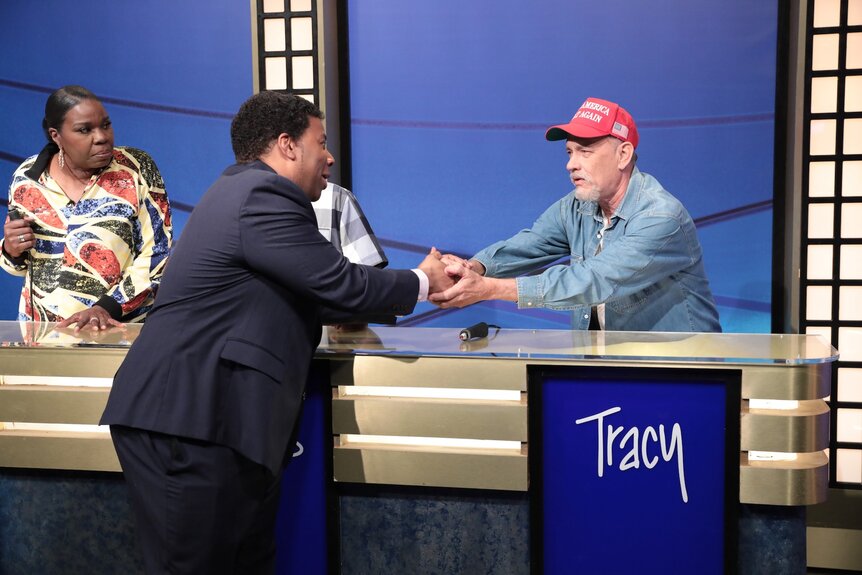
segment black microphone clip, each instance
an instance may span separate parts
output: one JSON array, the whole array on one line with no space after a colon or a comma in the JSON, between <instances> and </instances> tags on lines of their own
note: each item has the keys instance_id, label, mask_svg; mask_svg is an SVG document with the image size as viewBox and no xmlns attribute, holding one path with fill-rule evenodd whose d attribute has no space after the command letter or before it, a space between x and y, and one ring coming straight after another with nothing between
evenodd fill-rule
<instances>
[{"instance_id":1,"label":"black microphone clip","mask_svg":"<svg viewBox=\"0 0 862 575\"><path fill-rule=\"evenodd\" d=\"M469 341L469 340L487 337L489 325L484 322L480 322L464 329L459 332L459 339L462 341Z\"/></svg>"}]
</instances>

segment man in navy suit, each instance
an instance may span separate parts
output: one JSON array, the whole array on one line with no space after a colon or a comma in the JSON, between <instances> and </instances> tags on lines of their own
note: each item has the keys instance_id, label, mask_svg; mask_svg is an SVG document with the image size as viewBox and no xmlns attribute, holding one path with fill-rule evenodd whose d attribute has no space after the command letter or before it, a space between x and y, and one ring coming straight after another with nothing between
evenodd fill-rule
<instances>
[{"instance_id":1,"label":"man in navy suit","mask_svg":"<svg viewBox=\"0 0 862 575\"><path fill-rule=\"evenodd\" d=\"M415 270L385 270L349 263L318 231L312 203L326 186L333 159L327 148L321 110L300 97L263 91L244 103L231 124L231 140L238 163L228 168L197 204L170 259L153 308L142 331L118 371L101 424L108 424L129 488L148 573L273 573L275 552L274 530L282 471L290 457L288 446L300 410L307 373L321 333L321 321L338 321L338 314L379 313L403 315L411 312L419 299L452 285L435 249Z\"/></svg>"}]
</instances>

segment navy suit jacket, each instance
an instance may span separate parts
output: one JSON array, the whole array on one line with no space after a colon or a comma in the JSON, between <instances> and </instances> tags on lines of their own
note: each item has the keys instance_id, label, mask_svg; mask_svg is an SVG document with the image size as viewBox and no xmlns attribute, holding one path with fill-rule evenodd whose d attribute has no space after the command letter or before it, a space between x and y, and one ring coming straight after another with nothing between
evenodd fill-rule
<instances>
[{"instance_id":1,"label":"navy suit jacket","mask_svg":"<svg viewBox=\"0 0 862 575\"><path fill-rule=\"evenodd\" d=\"M349 263L319 232L311 203L298 187L261 162L230 166L199 201L173 250L152 309L141 332L118 371L101 423L126 426L226 445L275 472L280 470L301 405L308 370L321 333L321 320L327 306L345 313L384 313L402 315L412 312L417 300L419 280L411 270L386 270Z\"/></svg>"}]
</instances>

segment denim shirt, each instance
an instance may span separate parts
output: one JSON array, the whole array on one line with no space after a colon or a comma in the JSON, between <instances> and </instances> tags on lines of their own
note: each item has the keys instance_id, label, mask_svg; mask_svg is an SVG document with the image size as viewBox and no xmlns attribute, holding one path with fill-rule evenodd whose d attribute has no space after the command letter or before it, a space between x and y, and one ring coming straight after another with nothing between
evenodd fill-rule
<instances>
[{"instance_id":1,"label":"denim shirt","mask_svg":"<svg viewBox=\"0 0 862 575\"><path fill-rule=\"evenodd\" d=\"M625 331L721 332L718 315L703 266L702 251L692 219L680 202L664 189L656 179L634 168L625 196L605 231L601 253L596 255L604 222L598 203L579 201L572 192L548 208L529 229L488 247L473 257L485 266L487 277L517 278L518 307L573 310L573 329L588 329L592 305L605 304L605 330ZM570 257L568 264L553 265L537 275L527 276L523 274L554 262L566 256Z\"/></svg>"}]
</instances>

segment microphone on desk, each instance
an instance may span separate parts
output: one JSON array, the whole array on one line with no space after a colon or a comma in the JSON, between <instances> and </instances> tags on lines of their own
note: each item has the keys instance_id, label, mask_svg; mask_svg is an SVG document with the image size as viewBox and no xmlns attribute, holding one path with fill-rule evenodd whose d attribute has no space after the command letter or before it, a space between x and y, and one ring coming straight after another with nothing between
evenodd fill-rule
<instances>
[{"instance_id":1,"label":"microphone on desk","mask_svg":"<svg viewBox=\"0 0 862 575\"><path fill-rule=\"evenodd\" d=\"M480 322L471 326L461 330L459 333L459 339L462 341L469 341L469 340L487 337L489 326L486 322Z\"/></svg>"}]
</instances>

